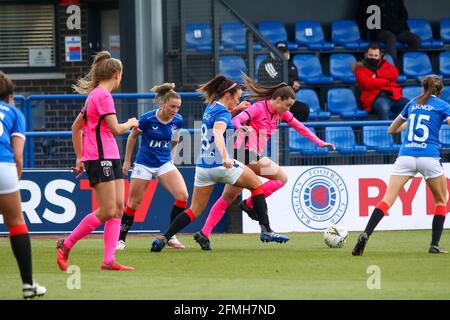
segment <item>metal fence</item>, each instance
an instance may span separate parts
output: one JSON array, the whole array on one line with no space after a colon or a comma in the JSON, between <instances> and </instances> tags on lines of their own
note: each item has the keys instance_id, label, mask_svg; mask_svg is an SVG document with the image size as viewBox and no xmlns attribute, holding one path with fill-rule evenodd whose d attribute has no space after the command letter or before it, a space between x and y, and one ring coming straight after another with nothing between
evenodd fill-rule
<instances>
[{"instance_id":1,"label":"metal fence","mask_svg":"<svg viewBox=\"0 0 450 320\"><path fill-rule=\"evenodd\" d=\"M238 13L224 0L200 0L196 1L182 0L167 0L165 4L166 54L165 64L166 72L166 79L177 84L180 89L192 91L198 84L206 82L220 73L237 82L242 84L241 71L260 82L267 82L271 79L257 79L258 67L264 59L270 55L281 61L282 68L276 71L281 73L280 80L287 82L288 68L287 60L283 56L256 28Z\"/></svg>"},{"instance_id":2,"label":"metal fence","mask_svg":"<svg viewBox=\"0 0 450 320\"><path fill-rule=\"evenodd\" d=\"M339 121L321 122L312 121L305 124L311 129L323 140L333 143L337 146L337 152L318 148L286 125L282 125L278 133L274 135L269 145L269 156L282 165L334 165L357 164L378 164L391 163L395 160L402 138L401 134L391 136L387 132L388 121L353 121L343 122ZM71 125L83 106L85 96L79 95L47 95L45 96L15 97L16 106L24 113L27 123L27 139L25 155L25 168L68 168L72 166L75 158L71 138ZM182 134L182 142L183 150L179 151L175 162L181 166L192 166L195 162L199 150L200 134L198 124L202 117L204 106L199 93L181 93L183 104L180 112L185 121L184 130ZM119 121L124 121L131 116L138 117L145 112L155 108L154 94L113 94L118 114ZM450 155L450 146L448 142L450 131L443 131L442 138L447 141L442 143L442 156L444 161L449 161ZM118 142L121 153L124 154L127 135L118 138ZM443 130L450 130L446 124Z\"/></svg>"}]
</instances>

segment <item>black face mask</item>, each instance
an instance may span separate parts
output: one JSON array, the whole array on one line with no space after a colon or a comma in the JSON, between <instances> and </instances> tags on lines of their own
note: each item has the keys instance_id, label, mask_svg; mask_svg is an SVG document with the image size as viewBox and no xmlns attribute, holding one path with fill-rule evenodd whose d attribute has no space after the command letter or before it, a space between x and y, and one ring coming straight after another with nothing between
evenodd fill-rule
<instances>
[{"instance_id":1,"label":"black face mask","mask_svg":"<svg viewBox=\"0 0 450 320\"><path fill-rule=\"evenodd\" d=\"M370 67L375 68L378 66L380 60L377 59L367 58L365 59L367 63Z\"/></svg>"}]
</instances>

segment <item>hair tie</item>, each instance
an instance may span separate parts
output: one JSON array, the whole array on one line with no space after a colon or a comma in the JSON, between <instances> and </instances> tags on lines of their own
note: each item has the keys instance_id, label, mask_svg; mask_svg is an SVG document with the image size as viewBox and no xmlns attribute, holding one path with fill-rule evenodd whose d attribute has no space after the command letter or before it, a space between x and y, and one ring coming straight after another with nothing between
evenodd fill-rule
<instances>
[{"instance_id":1,"label":"hair tie","mask_svg":"<svg viewBox=\"0 0 450 320\"><path fill-rule=\"evenodd\" d=\"M219 96L223 95L228 92L230 91L237 86L237 83L233 83L230 87L219 93Z\"/></svg>"}]
</instances>

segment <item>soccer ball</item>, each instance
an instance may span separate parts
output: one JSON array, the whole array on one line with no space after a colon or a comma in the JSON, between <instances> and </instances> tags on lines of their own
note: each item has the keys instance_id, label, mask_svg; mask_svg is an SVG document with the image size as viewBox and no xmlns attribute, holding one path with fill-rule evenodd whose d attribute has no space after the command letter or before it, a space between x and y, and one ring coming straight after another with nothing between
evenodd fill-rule
<instances>
[{"instance_id":1,"label":"soccer ball","mask_svg":"<svg viewBox=\"0 0 450 320\"><path fill-rule=\"evenodd\" d=\"M324 233L324 241L327 246L331 248L342 248L347 240L348 238L348 233L346 229L345 228L334 225L332 225L327 228Z\"/></svg>"}]
</instances>

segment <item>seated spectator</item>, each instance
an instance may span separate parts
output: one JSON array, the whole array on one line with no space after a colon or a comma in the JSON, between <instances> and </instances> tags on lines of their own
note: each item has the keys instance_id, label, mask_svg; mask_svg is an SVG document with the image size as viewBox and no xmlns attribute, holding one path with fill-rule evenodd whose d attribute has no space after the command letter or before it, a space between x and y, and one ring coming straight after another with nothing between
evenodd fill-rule
<instances>
[{"instance_id":1,"label":"seated spectator","mask_svg":"<svg viewBox=\"0 0 450 320\"><path fill-rule=\"evenodd\" d=\"M397 41L407 46L407 50L417 50L421 45L421 38L410 32L407 24L408 14L403 0L360 0L360 4L358 14L361 30L366 31L371 41L377 41L386 43L386 50L392 57L395 63L398 67ZM375 5L379 7L381 11L381 29L370 30L367 25L367 21L370 16L367 12L367 8L372 5Z\"/></svg>"},{"instance_id":2,"label":"seated spectator","mask_svg":"<svg viewBox=\"0 0 450 320\"><path fill-rule=\"evenodd\" d=\"M391 112L394 119L403 109L409 100L402 95L402 87L396 82L398 77L398 69L386 60L382 54L378 44L371 44L366 50L363 61L352 64L352 69L355 73L357 84L361 91L360 98L360 104L368 113L377 114L380 120L389 120Z\"/></svg>"},{"instance_id":3,"label":"seated spectator","mask_svg":"<svg viewBox=\"0 0 450 320\"><path fill-rule=\"evenodd\" d=\"M268 86L273 86L283 82L283 61L271 53L266 59L261 62L258 71L258 83ZM276 45L277 49L281 52L288 61L288 83L294 90L296 92L300 89L301 85L299 81L297 68L290 58L290 53L286 43L282 42L278 42ZM295 118L301 122L307 121L309 117L310 109L305 103L298 101L297 100L290 110L293 114Z\"/></svg>"}]
</instances>

